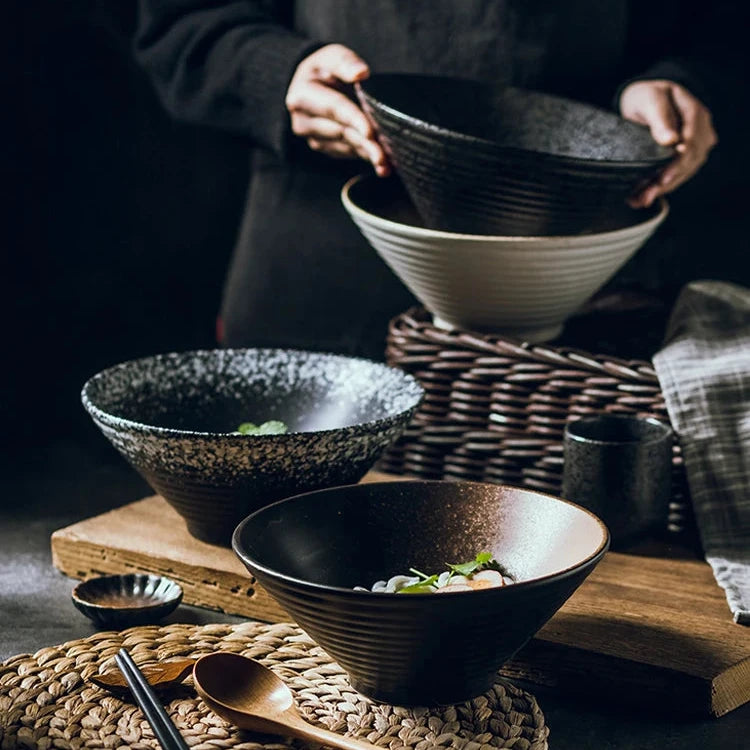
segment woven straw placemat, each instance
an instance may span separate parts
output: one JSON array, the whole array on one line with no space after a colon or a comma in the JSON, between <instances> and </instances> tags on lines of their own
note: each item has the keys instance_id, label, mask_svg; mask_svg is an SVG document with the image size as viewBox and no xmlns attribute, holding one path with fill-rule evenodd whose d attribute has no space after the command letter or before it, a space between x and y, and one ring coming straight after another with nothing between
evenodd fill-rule
<instances>
[{"instance_id":1,"label":"woven straw placemat","mask_svg":"<svg viewBox=\"0 0 750 750\"><path fill-rule=\"evenodd\" d=\"M139 708L88 682L89 676L116 669L113 656L124 645L139 665L201 656L214 651L230 651L258 659L284 679L294 693L300 711L307 720L334 731L364 739L382 747L424 749L438 747L478 750L485 748L513 748L517 750L547 750L548 729L534 696L501 680L489 692L466 703L434 708L405 708L374 703L353 691L343 670L296 625L249 622L240 624L141 626L117 632L109 631L9 659L0 665L0 749L7 750L18 748L67 748L149 750L160 747ZM189 677L184 684L163 695L167 711L194 750L281 750L299 742L239 731L211 712L195 694Z\"/></svg>"}]
</instances>

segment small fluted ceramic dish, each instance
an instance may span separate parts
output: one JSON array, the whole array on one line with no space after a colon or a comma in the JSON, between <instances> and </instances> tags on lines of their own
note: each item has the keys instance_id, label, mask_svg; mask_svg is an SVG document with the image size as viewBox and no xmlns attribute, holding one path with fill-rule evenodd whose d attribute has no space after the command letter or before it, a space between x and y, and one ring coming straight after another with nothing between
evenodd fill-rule
<instances>
[{"instance_id":1,"label":"small fluted ceramic dish","mask_svg":"<svg viewBox=\"0 0 750 750\"><path fill-rule=\"evenodd\" d=\"M144 573L110 575L90 578L77 584L72 591L72 601L78 610L100 627L119 629L132 626L155 623L172 613L182 601L183 593L182 587L170 578Z\"/></svg>"},{"instance_id":2,"label":"small fluted ceramic dish","mask_svg":"<svg viewBox=\"0 0 750 750\"><path fill-rule=\"evenodd\" d=\"M140 474L183 518L191 535L204 542L229 546L234 528L251 511L284 497L305 491L360 481L385 449L401 435L425 393L414 377L395 367L356 357L288 349L213 349L162 354L122 363L95 374L82 388L82 403L100 430ZM271 422L282 423L287 431L279 434L245 434L237 429L248 422L260 425Z\"/></svg>"},{"instance_id":3,"label":"small fluted ceramic dish","mask_svg":"<svg viewBox=\"0 0 750 750\"><path fill-rule=\"evenodd\" d=\"M605 230L611 210L619 210L630 194L649 181L676 155L673 149L656 144L647 128L584 102L527 89L495 86L481 82L441 76L383 73L374 75L356 86L361 104L375 125L384 146L427 227L449 232L498 235L572 235Z\"/></svg>"}]
</instances>

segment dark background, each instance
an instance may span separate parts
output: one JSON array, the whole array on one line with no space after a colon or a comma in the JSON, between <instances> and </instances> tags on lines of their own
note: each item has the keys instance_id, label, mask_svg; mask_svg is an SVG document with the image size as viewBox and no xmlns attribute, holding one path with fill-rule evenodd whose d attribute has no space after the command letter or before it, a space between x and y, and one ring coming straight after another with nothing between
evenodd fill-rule
<instances>
[{"instance_id":1,"label":"dark background","mask_svg":"<svg viewBox=\"0 0 750 750\"><path fill-rule=\"evenodd\" d=\"M244 200L249 146L239 138L171 121L160 107L143 73L134 64L128 52L136 4L124 2L33 2L13 3L4 23L5 61L2 72L9 95L5 119L11 134L3 139L4 203L8 218L2 279L3 318L6 343L0 413L8 439L3 457L8 466L17 466L30 456L43 457L45 441L38 438L78 435L109 457L109 450L80 405L79 392L84 380L101 368L129 358L165 351L215 345L215 323L223 278ZM694 278L719 278L750 285L750 255L746 236L748 144L744 133L748 115L746 87L740 85L736 96L714 113L722 142L701 175L671 198L672 213L666 224L615 281L619 285L646 289L670 304L682 284ZM743 74L733 69L727 76L744 83Z\"/></svg>"},{"instance_id":2,"label":"dark background","mask_svg":"<svg viewBox=\"0 0 750 750\"><path fill-rule=\"evenodd\" d=\"M11 239L3 285L4 320L11 352L3 368L6 377L0 400L0 415L13 436L11 463L28 456L28 441L38 444L40 434L81 434L100 444L78 399L82 383L97 370L123 360L162 351L215 345L215 322L223 278L244 199L248 165L248 146L239 139L171 121L160 107L145 77L131 60L129 46L136 4L127 2L19 3L7 27L11 91L17 106L10 111L16 136L6 141L10 178L5 181Z\"/></svg>"}]
</instances>

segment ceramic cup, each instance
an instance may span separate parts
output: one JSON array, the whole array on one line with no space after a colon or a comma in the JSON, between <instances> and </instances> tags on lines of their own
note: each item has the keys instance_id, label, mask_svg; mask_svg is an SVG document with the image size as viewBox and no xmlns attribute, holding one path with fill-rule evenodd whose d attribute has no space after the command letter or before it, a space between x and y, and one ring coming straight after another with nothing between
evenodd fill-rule
<instances>
[{"instance_id":1,"label":"ceramic cup","mask_svg":"<svg viewBox=\"0 0 750 750\"><path fill-rule=\"evenodd\" d=\"M673 432L669 426L655 419L632 416L607 414L584 418L568 423L564 435L563 497L587 508L600 517L609 528L613 547L620 546L665 529L671 495Z\"/></svg>"}]
</instances>

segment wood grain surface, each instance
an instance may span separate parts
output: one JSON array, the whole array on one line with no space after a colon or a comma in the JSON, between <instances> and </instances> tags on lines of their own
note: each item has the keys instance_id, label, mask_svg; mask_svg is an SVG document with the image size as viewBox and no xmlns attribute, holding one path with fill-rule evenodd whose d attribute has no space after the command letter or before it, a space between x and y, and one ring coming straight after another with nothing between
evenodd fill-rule
<instances>
[{"instance_id":1,"label":"wood grain surface","mask_svg":"<svg viewBox=\"0 0 750 750\"><path fill-rule=\"evenodd\" d=\"M733 623L723 591L719 588L708 565L703 561L609 552L577 592L501 672L507 677L534 685L579 692L594 697L683 714L720 716L750 700L750 629ZM189 535L183 521L162 497L151 496L54 532L51 539L53 565L74 579L139 570L171 576L184 587L184 602L271 623L292 619L254 580L230 549L203 543ZM393 477L372 473L364 481L384 480Z\"/></svg>"}]
</instances>

